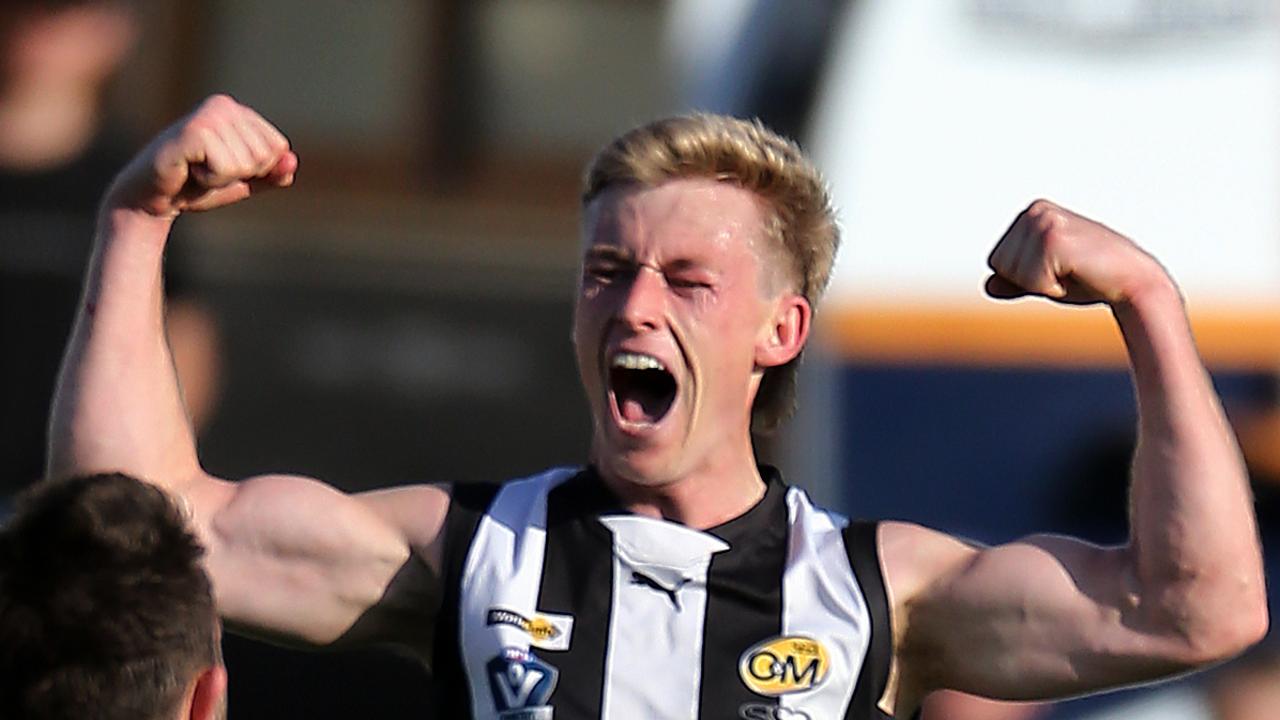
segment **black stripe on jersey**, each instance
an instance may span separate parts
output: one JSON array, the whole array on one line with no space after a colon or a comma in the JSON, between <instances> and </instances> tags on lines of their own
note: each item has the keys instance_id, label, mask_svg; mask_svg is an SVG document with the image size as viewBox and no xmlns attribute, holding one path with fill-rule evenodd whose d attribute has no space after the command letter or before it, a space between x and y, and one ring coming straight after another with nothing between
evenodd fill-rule
<instances>
[{"instance_id":1,"label":"black stripe on jersey","mask_svg":"<svg viewBox=\"0 0 1280 720\"><path fill-rule=\"evenodd\" d=\"M463 720L474 717L470 702L469 685L462 662L463 656L459 623L460 596L465 562L479 523L501 486L489 483L454 484L444 526L443 566L440 581L443 589L442 604L436 620L432 667L434 696L440 717Z\"/></svg>"},{"instance_id":2,"label":"black stripe on jersey","mask_svg":"<svg viewBox=\"0 0 1280 720\"><path fill-rule=\"evenodd\" d=\"M543 570L537 608L541 612L570 615L574 620L569 649L565 651L535 650L538 657L559 670L561 678L572 678L572 682L560 682L550 699L558 717L577 718L600 717L603 701L605 656L608 643L613 591L613 536L597 519L599 515L621 512L617 502L592 468L579 473L551 491L547 500L547 525Z\"/></svg>"},{"instance_id":3,"label":"black stripe on jersey","mask_svg":"<svg viewBox=\"0 0 1280 720\"><path fill-rule=\"evenodd\" d=\"M765 496L748 513L707 531L730 543L730 549L713 555L708 572L706 618L704 625L699 708L699 719L739 718L742 706L749 704L777 707L779 700L754 694L740 678L738 664L742 653L757 643L782 634L782 579L786 561L788 530L786 488L772 468L760 467L767 483Z\"/></svg>"},{"instance_id":4,"label":"black stripe on jersey","mask_svg":"<svg viewBox=\"0 0 1280 720\"><path fill-rule=\"evenodd\" d=\"M871 619L869 646L846 718L850 720L887 720L892 717L880 710L877 704L886 690L892 653L892 632L890 627L888 599L879 559L878 523L869 521L856 521L849 524L842 533L847 554L857 582L863 593Z\"/></svg>"}]
</instances>

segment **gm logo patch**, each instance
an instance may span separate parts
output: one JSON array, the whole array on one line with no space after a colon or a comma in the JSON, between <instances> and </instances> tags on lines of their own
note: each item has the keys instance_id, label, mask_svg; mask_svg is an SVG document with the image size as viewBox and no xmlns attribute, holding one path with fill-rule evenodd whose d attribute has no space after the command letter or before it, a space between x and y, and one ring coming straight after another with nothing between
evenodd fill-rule
<instances>
[{"instance_id":1,"label":"gm logo patch","mask_svg":"<svg viewBox=\"0 0 1280 720\"><path fill-rule=\"evenodd\" d=\"M494 607L488 610L485 623L490 626L497 625L508 625L521 629L528 635L533 646L542 649L561 651L568 650L573 623L573 616L538 613L531 620L518 612L504 608Z\"/></svg>"},{"instance_id":2,"label":"gm logo patch","mask_svg":"<svg viewBox=\"0 0 1280 720\"><path fill-rule=\"evenodd\" d=\"M745 651L741 657L739 667L740 676L745 685L755 693L770 697L805 691L817 686L825 680L830 667L829 654L817 640L801 636L778 636L761 642Z\"/></svg>"},{"instance_id":3,"label":"gm logo patch","mask_svg":"<svg viewBox=\"0 0 1280 720\"><path fill-rule=\"evenodd\" d=\"M555 689L558 676L557 670L521 648L508 647L498 656L490 660L487 665L488 676L495 706L500 720L552 720L553 708L546 703Z\"/></svg>"}]
</instances>

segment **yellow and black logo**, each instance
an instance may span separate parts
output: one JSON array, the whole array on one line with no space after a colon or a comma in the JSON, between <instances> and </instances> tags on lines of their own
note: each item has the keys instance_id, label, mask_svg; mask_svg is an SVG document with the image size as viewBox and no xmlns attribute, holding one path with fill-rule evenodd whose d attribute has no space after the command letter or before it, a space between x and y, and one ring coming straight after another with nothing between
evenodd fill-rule
<instances>
[{"instance_id":1,"label":"yellow and black logo","mask_svg":"<svg viewBox=\"0 0 1280 720\"><path fill-rule=\"evenodd\" d=\"M539 613L530 618L518 612L504 608L495 607L488 610L486 618L486 625L504 625L518 628L529 636L531 644L535 647L552 650L567 650L573 621L571 616Z\"/></svg>"},{"instance_id":2,"label":"yellow and black logo","mask_svg":"<svg viewBox=\"0 0 1280 720\"><path fill-rule=\"evenodd\" d=\"M519 613L501 608L491 608L488 613L487 625L496 625L500 624L514 626L524 630L534 641L550 641L556 639L562 632L543 616L536 616L530 620Z\"/></svg>"},{"instance_id":3,"label":"yellow and black logo","mask_svg":"<svg viewBox=\"0 0 1280 720\"><path fill-rule=\"evenodd\" d=\"M741 657L739 667L740 676L746 686L755 693L771 697L808 690L824 682L830 667L830 660L827 651L816 639L800 636L778 636L764 641L748 649Z\"/></svg>"}]
</instances>

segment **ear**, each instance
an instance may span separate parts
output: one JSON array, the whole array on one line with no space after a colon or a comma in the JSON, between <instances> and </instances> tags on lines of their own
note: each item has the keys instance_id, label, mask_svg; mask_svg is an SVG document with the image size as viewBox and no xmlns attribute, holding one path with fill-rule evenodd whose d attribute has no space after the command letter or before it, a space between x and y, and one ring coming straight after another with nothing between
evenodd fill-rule
<instances>
[{"instance_id":1,"label":"ear","mask_svg":"<svg viewBox=\"0 0 1280 720\"><path fill-rule=\"evenodd\" d=\"M220 717L219 712L226 695L228 681L225 667L220 664L205 668L196 678L188 717L192 720L214 720Z\"/></svg>"},{"instance_id":2,"label":"ear","mask_svg":"<svg viewBox=\"0 0 1280 720\"><path fill-rule=\"evenodd\" d=\"M775 301L773 313L756 346L755 361L757 367L766 368L784 365L798 356L806 343L810 330L812 314L811 306L803 296L793 293L784 293Z\"/></svg>"}]
</instances>

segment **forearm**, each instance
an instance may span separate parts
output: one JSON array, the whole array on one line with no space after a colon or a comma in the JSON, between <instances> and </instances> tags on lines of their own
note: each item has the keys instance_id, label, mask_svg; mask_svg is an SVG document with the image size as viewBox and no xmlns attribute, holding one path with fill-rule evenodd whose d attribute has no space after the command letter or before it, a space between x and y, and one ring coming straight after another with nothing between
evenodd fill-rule
<instances>
[{"instance_id":1,"label":"forearm","mask_svg":"<svg viewBox=\"0 0 1280 720\"><path fill-rule=\"evenodd\" d=\"M51 415L48 473L53 476L100 471L123 471L171 487L195 476L199 471L192 432L185 412L164 333L162 269L164 246L173 220L151 216L141 211L106 208L101 214L93 254L78 315L62 366Z\"/></svg>"},{"instance_id":2,"label":"forearm","mask_svg":"<svg viewBox=\"0 0 1280 720\"><path fill-rule=\"evenodd\" d=\"M1113 308L1128 346L1138 398L1139 436L1134 459L1131 498L1131 563L1139 605L1145 617L1164 623L1194 649L1214 654L1208 646L1227 648L1249 643L1265 622L1265 591L1251 494L1244 464L1209 377L1199 359L1177 289L1164 277Z\"/></svg>"}]
</instances>

